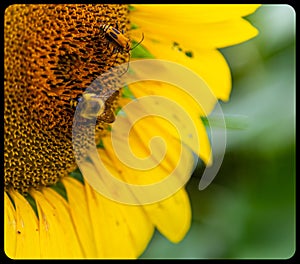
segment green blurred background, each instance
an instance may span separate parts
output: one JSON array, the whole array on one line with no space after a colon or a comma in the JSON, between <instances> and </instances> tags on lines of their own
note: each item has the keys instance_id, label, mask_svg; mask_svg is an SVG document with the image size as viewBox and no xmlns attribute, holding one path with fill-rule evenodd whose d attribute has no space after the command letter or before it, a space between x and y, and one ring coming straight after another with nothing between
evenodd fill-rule
<instances>
[{"instance_id":1,"label":"green blurred background","mask_svg":"<svg viewBox=\"0 0 300 264\"><path fill-rule=\"evenodd\" d=\"M239 258L247 259L270 258L290 258L295 251L295 117L295 11L289 5L263 5L256 12L246 18L261 32L258 36L245 43L221 50L228 62L232 71L233 87L230 101L221 105L225 116L233 117L246 126L242 129L232 128L227 131L227 148L221 168L213 183L200 192L198 186L203 168L198 166L187 186L192 205L193 219L191 228L184 240L178 244L173 244L157 232L141 258L202 258L206 259Z\"/></svg>"}]
</instances>

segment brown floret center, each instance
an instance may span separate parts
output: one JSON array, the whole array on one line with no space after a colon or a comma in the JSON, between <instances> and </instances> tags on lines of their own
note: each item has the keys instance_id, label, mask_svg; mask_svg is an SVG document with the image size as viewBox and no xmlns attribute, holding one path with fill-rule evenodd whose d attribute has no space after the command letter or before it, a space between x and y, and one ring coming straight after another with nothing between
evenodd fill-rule
<instances>
[{"instance_id":1,"label":"brown floret center","mask_svg":"<svg viewBox=\"0 0 300 264\"><path fill-rule=\"evenodd\" d=\"M70 102L77 100L89 85L100 75L112 67L128 60L128 54L120 52L114 53L110 42L100 30L100 24L108 24L125 32L129 29L128 10L127 5L50 5L10 5L5 12L5 42L4 125L5 189L13 188L23 193L28 192L30 188L38 189L43 186L48 186L55 183L69 172L75 168L75 163L72 144L72 124L75 109L70 106ZM97 124L96 132L98 139L106 125L105 119ZM113 111L115 107L117 96L107 106L108 111Z\"/></svg>"}]
</instances>

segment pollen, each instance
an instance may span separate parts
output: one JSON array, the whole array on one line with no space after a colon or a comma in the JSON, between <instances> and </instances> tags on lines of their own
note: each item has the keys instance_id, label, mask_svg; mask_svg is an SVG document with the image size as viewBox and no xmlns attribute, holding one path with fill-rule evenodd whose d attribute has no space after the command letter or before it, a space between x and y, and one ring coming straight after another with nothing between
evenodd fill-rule
<instances>
[{"instance_id":1,"label":"pollen","mask_svg":"<svg viewBox=\"0 0 300 264\"><path fill-rule=\"evenodd\" d=\"M4 71L4 159L5 189L13 188L25 194L32 188L36 189L54 184L76 167L73 150L72 139L72 127L75 110L71 103L82 95L87 87L99 76L107 71L112 67L128 60L128 54L113 53L109 43L102 34L100 28L103 22L126 32L130 28L127 5L40 5L11 5L5 11L4 34ZM106 103L104 112L95 129L96 133L96 141L100 139L108 123L113 121L112 114L117 106L118 90ZM114 89L118 83L117 78L113 78L104 89Z\"/></svg>"}]
</instances>

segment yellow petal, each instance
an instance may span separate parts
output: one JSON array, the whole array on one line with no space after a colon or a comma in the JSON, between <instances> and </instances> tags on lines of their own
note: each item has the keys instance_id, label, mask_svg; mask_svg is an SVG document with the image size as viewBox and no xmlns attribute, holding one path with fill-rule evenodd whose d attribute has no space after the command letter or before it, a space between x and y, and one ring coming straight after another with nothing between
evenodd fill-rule
<instances>
[{"instance_id":1,"label":"yellow petal","mask_svg":"<svg viewBox=\"0 0 300 264\"><path fill-rule=\"evenodd\" d=\"M153 227L142 208L137 206L129 206L113 202L93 192L96 192L89 186L86 187L76 180L66 176L63 181L65 187L68 195L68 199L74 223L80 238L85 254L86 258L105 258L127 258L139 256L143 251L151 238L153 231ZM111 226L115 226L118 221L118 229L128 229L128 237L120 237L121 233L110 233ZM118 248L121 242L124 243L123 247L125 251L134 252L134 256L121 252ZM104 219L109 213L103 211L114 211L115 218L111 218L105 222ZM118 215L115 211L119 211ZM106 241L104 237L108 238Z\"/></svg>"},{"instance_id":2,"label":"yellow petal","mask_svg":"<svg viewBox=\"0 0 300 264\"><path fill-rule=\"evenodd\" d=\"M41 258L60 258L64 259L71 258L83 258L83 253L79 243L79 240L74 228L73 223L68 207L67 203L63 197L53 190L49 188L43 188L43 192L33 190L31 193L36 202L39 218L40 242L39 246L40 250Z\"/></svg>"},{"instance_id":3,"label":"yellow petal","mask_svg":"<svg viewBox=\"0 0 300 264\"><path fill-rule=\"evenodd\" d=\"M145 112L147 117L140 120L133 124L130 122L133 115L141 113L144 109L142 105L137 105L129 112L123 109L126 113L126 117L121 116L117 118L123 118L125 123L132 127L129 134L121 127L112 127L112 131L119 130L118 136L114 136L114 143L117 148L113 148L111 136L103 137L104 149L99 149L99 155L106 164L111 164L109 168L112 174L121 179L132 184L141 184L145 185L157 183L172 173L176 167L175 175L180 176L179 179L184 175L188 178L192 172L194 165L194 159L192 153L193 148L189 149L180 141L185 141L184 136L180 137L180 126L176 129L167 121L162 118L151 116L150 112ZM157 137L161 140L153 146L152 137ZM132 156L130 149L136 157ZM115 170L110 169L114 166Z\"/></svg>"},{"instance_id":4,"label":"yellow petal","mask_svg":"<svg viewBox=\"0 0 300 264\"><path fill-rule=\"evenodd\" d=\"M191 219L191 212L189 200L188 196L185 190L181 189L177 193L165 200L161 202L149 205L144 206L145 209L149 216L151 220L155 225L159 231L171 241L175 243L181 241L186 234L190 227Z\"/></svg>"},{"instance_id":5,"label":"yellow petal","mask_svg":"<svg viewBox=\"0 0 300 264\"><path fill-rule=\"evenodd\" d=\"M16 250L16 243L17 237L16 239L17 231L17 226L16 228L17 223L16 212L11 201L6 192L4 194L4 242L5 252L8 257L14 259L16 255L15 256Z\"/></svg>"},{"instance_id":6,"label":"yellow petal","mask_svg":"<svg viewBox=\"0 0 300 264\"><path fill-rule=\"evenodd\" d=\"M132 6L136 9L130 13L131 14L133 22L135 18L140 18L146 20L152 20L158 22L169 22L178 25L174 23L180 19L182 24L189 23L195 23L196 20L199 23L208 23L222 21L238 17L242 17L250 14L254 12L260 5L256 4L189 4L161 4L157 5L153 4L137 4ZM168 14L168 17L165 15Z\"/></svg>"},{"instance_id":7,"label":"yellow petal","mask_svg":"<svg viewBox=\"0 0 300 264\"><path fill-rule=\"evenodd\" d=\"M154 228L141 207L124 205L110 200L95 192L88 184L85 184L86 195L88 203L89 214L93 228L97 246L97 248L103 248L103 258L137 258L145 248L149 241L153 233Z\"/></svg>"},{"instance_id":8,"label":"yellow petal","mask_svg":"<svg viewBox=\"0 0 300 264\"><path fill-rule=\"evenodd\" d=\"M151 133L152 136L157 135L167 139L172 137L182 142L192 150L195 154L199 155L204 162L208 164L211 157L210 145L206 130L200 118L203 113L201 105L185 92L178 88L168 84L148 81L146 82L130 84L130 89L134 95L138 98L148 95L156 95L174 101L183 109L187 116L176 109L172 108L172 105L167 104L162 101L157 100L150 105L144 103L136 108L132 115L137 115L137 113L142 111L147 112L149 116L153 113L152 108L155 107L156 111L160 111L162 116L169 117L170 112L172 116L172 120L166 120L149 117L149 121L145 120L139 124L140 128L138 126L134 129L139 137L134 138L143 138L147 133ZM144 145L149 143L149 137L144 140ZM176 121L175 130L171 124ZM175 149L170 151L171 155L174 155ZM193 126L195 129L196 134L193 134ZM127 113L127 116L130 120L130 113ZM200 152L198 146L197 141L200 144ZM196 142L194 137L198 137ZM174 142L169 144L173 146ZM206 106L207 109L210 106Z\"/></svg>"},{"instance_id":9,"label":"yellow petal","mask_svg":"<svg viewBox=\"0 0 300 264\"><path fill-rule=\"evenodd\" d=\"M16 236L15 244L12 246L15 246L15 258L25 259L38 258L40 257L39 244L39 230L38 221L35 213L31 206L28 202L22 195L15 191L10 191L10 195L13 200L15 204L16 209L15 213L16 221L15 231L9 235L13 236L11 237ZM12 238L12 243L14 242L14 238Z\"/></svg>"},{"instance_id":10,"label":"yellow petal","mask_svg":"<svg viewBox=\"0 0 300 264\"><path fill-rule=\"evenodd\" d=\"M230 95L232 84L231 75L229 67L225 59L221 53L217 50L209 50L205 51L195 51L195 59L191 60L189 67L203 78L210 88L213 94L219 99L226 101L228 100Z\"/></svg>"},{"instance_id":11,"label":"yellow petal","mask_svg":"<svg viewBox=\"0 0 300 264\"><path fill-rule=\"evenodd\" d=\"M152 23L148 25L144 21L143 23L139 21L137 23L145 25L132 33L132 38L138 41L142 33L143 33L146 39L156 43L162 43L168 45L169 48L173 48L174 42L177 42L184 51L193 51L196 49L213 49L231 46L244 42L252 38L258 34L258 30L245 20L238 17L237 19L216 23L209 25L197 25L193 27L191 26L187 28L183 25L177 26L175 31L174 29L174 25L163 24L162 26L158 25L157 31L152 28Z\"/></svg>"},{"instance_id":12,"label":"yellow petal","mask_svg":"<svg viewBox=\"0 0 300 264\"><path fill-rule=\"evenodd\" d=\"M145 40L143 44L156 58L160 59L169 60L180 64L190 69L196 73L201 78L207 83L212 92L216 98L226 101L229 97L231 89L231 75L229 67L226 61L223 56L219 51L214 49L206 50L193 50L193 58L188 57L183 53L171 48L164 44L160 43L153 42ZM214 103L217 101L205 103L205 97L203 103L208 114L214 107Z\"/></svg>"},{"instance_id":13,"label":"yellow petal","mask_svg":"<svg viewBox=\"0 0 300 264\"><path fill-rule=\"evenodd\" d=\"M79 240L83 250L84 258L94 258L103 256L103 249L100 247L97 248L97 244L94 236L96 235L94 232L92 223L90 218L85 190L83 184L76 180L70 177L65 177L61 180L65 187L68 199L68 203L70 210L71 217L75 227L76 233L78 234Z\"/></svg>"},{"instance_id":14,"label":"yellow petal","mask_svg":"<svg viewBox=\"0 0 300 264\"><path fill-rule=\"evenodd\" d=\"M104 140L105 150L99 150L99 154L107 166L111 161L111 166L107 167L114 176L123 180L128 183L139 185L149 185L159 183L159 182L172 174L173 185L168 185L166 189L158 188L158 190L162 196L167 197L179 189L189 178L192 172L194 165L194 159L191 151L186 148L182 148L181 158L180 155L180 150L181 146L177 139L168 139L168 148L167 153L162 161L158 162L153 155L149 157L153 159L153 163L157 163L157 166L150 169L145 168L143 165L136 163L135 168L124 164L115 154L111 144ZM131 148L135 149L139 148L141 143L132 140ZM115 169L111 169L113 165ZM162 192L166 191L166 195ZM178 161L180 157L181 162Z\"/></svg>"},{"instance_id":15,"label":"yellow petal","mask_svg":"<svg viewBox=\"0 0 300 264\"><path fill-rule=\"evenodd\" d=\"M132 22L138 25L138 30L134 30L132 37L137 40L140 38L141 33L144 33L145 39L167 44L171 48L175 41L185 50L220 48L240 43L254 37L259 32L251 24L237 15L239 8L236 8L234 14L229 12L229 16L224 17L224 19L219 19L218 16L221 12L226 13L222 8L222 6L218 8L209 6L205 8L201 5L186 5L182 14L179 6L172 7L171 4L170 9L158 7L154 8L153 13L160 13L163 9L168 15L168 19L163 19L155 16L150 18L151 11L147 11L148 15L144 14L142 17L138 9L133 13ZM201 15L205 9L210 10L211 22L201 21ZM172 17L172 10L175 11L176 15ZM231 9L227 7L225 10ZM235 9L233 5L232 9Z\"/></svg>"}]
</instances>

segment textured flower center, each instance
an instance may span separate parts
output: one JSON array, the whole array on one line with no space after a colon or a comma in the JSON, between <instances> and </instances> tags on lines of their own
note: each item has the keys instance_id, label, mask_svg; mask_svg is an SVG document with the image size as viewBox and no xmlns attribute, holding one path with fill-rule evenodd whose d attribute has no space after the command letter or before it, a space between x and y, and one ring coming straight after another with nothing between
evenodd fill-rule
<instances>
[{"instance_id":1,"label":"textured flower center","mask_svg":"<svg viewBox=\"0 0 300 264\"><path fill-rule=\"evenodd\" d=\"M13 188L25 193L32 187L37 188L54 184L62 177L75 168L75 163L72 144L72 125L75 109L72 105L82 94L89 85L100 75L115 65L128 61L128 54L120 52L115 52L112 40L108 39L100 28L101 24L106 24L125 32L129 29L128 10L127 5L12 5L7 8L5 14L5 86L4 125L5 137L4 145L5 165L5 189ZM116 94L106 102L105 110L96 127L96 134L99 138L115 106L117 98ZM110 86L105 89L114 88Z\"/></svg>"}]
</instances>

